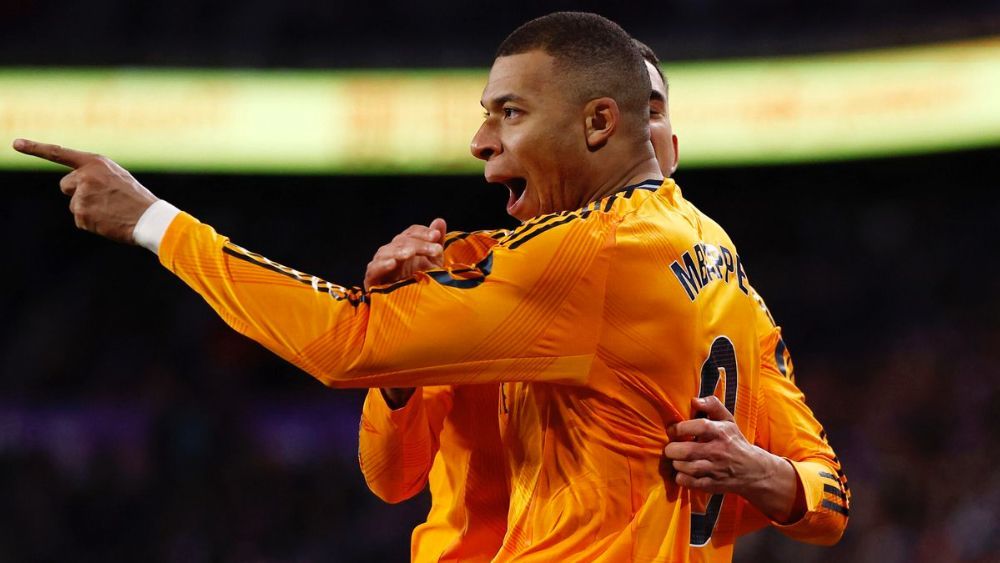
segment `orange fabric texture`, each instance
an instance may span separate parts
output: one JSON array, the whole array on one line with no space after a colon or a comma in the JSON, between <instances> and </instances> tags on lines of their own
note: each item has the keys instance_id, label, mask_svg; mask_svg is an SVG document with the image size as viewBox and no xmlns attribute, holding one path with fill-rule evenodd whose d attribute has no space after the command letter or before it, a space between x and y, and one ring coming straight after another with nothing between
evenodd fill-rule
<instances>
[{"instance_id":1,"label":"orange fabric texture","mask_svg":"<svg viewBox=\"0 0 1000 563\"><path fill-rule=\"evenodd\" d=\"M359 434L359 462L369 488L382 499L393 503L407 500L429 486L432 502L427 519L413 531L411 545L411 561L415 563L436 562L490 562L499 550L506 531L509 491L497 416L489 416L498 410L499 389L496 384L475 385L423 387L414 394L406 405L395 410L389 408L378 389L370 390L364 403ZM455 272L480 262L507 233L503 230L471 233L449 233L445 239L444 263Z\"/></svg>"},{"instance_id":2,"label":"orange fabric texture","mask_svg":"<svg viewBox=\"0 0 1000 563\"><path fill-rule=\"evenodd\" d=\"M718 393L734 410L737 423L748 440L756 440L759 415L760 338L755 321L756 305L740 257L725 232L686 201L671 179L660 184L635 186L576 211L537 217L500 239L480 263L420 274L409 280L363 292L338 286L280 265L238 247L188 215L180 214L169 227L160 248L161 262L202 295L226 322L332 387L400 387L503 383L496 412L510 484L510 502L506 533L496 561L729 561L741 513L736 499L700 495L676 486L660 469L667 426L691 417L690 398L703 393Z\"/></svg>"},{"instance_id":3,"label":"orange fabric texture","mask_svg":"<svg viewBox=\"0 0 1000 563\"><path fill-rule=\"evenodd\" d=\"M500 547L504 533L509 490L505 475L497 474L492 481L476 467L489 467L499 456L501 447L493 419L474 416L494 406L499 398L495 386L460 386L458 403L453 400L453 387L426 387L399 410L389 409L377 388L370 391L365 402L359 438L359 460L369 488L388 503L409 499L429 485L432 503L427 520L413 532L411 558L414 563L445 561L490 561ZM754 293L759 306L755 315L761 338L761 398L756 445L792 461L802 485L806 503L806 515L792 524L776 524L740 498L739 536L772 524L794 540L827 545L839 540L846 527L850 493L841 466L818 423L795 384L791 356L761 296ZM497 232L476 233L451 233L445 238L445 264L477 263L496 243ZM489 462L478 465L466 461L477 456ZM470 518L469 511L482 514Z\"/></svg>"},{"instance_id":4,"label":"orange fabric texture","mask_svg":"<svg viewBox=\"0 0 1000 563\"><path fill-rule=\"evenodd\" d=\"M477 385L425 387L418 391L403 408L390 410L379 390L370 390L364 405L359 443L359 460L366 480L373 491L388 502L398 502L410 498L429 485L433 504L426 520L413 531L411 546L411 562L490 562L500 548L505 534L509 494L502 447L496 416L499 395L496 384Z\"/></svg>"}]
</instances>

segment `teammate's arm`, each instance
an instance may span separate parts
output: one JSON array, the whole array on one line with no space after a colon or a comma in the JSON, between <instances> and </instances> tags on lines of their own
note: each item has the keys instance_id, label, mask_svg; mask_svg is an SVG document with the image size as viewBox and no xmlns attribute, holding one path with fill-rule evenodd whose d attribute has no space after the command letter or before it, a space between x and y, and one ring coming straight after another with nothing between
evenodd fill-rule
<instances>
[{"instance_id":1,"label":"teammate's arm","mask_svg":"<svg viewBox=\"0 0 1000 563\"><path fill-rule=\"evenodd\" d=\"M423 489L439 445L439 438L444 419L451 408L453 397L450 386L370 389L364 403L359 433L359 464L369 489L385 502L394 503L409 499ZM438 217L427 226L413 225L378 250L366 269L364 284L366 289L399 281L416 273L444 267L443 246L446 235L446 222Z\"/></svg>"},{"instance_id":2,"label":"teammate's arm","mask_svg":"<svg viewBox=\"0 0 1000 563\"><path fill-rule=\"evenodd\" d=\"M446 221L437 217L428 226L412 225L379 249L367 266L364 282L364 289L369 291L372 287L396 282L409 277L416 273L444 267L443 245L447 231ZM410 387L405 388L383 388L381 396L391 409L399 409L406 404L417 389Z\"/></svg>"},{"instance_id":3,"label":"teammate's arm","mask_svg":"<svg viewBox=\"0 0 1000 563\"><path fill-rule=\"evenodd\" d=\"M395 408L388 404L381 389L370 389L364 403L359 434L359 463L369 489L385 502L395 503L409 499L425 487L430 469L440 444L439 438L445 418L452 407L453 394L450 386L422 387L402 406Z\"/></svg>"},{"instance_id":4,"label":"teammate's arm","mask_svg":"<svg viewBox=\"0 0 1000 563\"><path fill-rule=\"evenodd\" d=\"M615 222L609 216L561 217L559 222L533 231L529 227L519 231L521 244L499 245L472 269L420 272L413 278L366 292L332 284L273 262L237 246L184 212L170 218L157 247L161 262L202 295L226 323L333 387L406 387L522 380L584 383L597 347L602 302ZM118 241L134 243L133 230L155 197L118 166L104 157L37 143L16 142L17 150L75 167L69 175L76 184L70 205L81 227Z\"/></svg>"}]
</instances>

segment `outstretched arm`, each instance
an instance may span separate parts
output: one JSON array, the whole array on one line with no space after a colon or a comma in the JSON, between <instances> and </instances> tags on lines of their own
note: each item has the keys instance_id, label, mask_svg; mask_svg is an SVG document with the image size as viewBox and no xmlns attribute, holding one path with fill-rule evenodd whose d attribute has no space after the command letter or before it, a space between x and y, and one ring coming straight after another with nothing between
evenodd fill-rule
<instances>
[{"instance_id":1,"label":"outstretched arm","mask_svg":"<svg viewBox=\"0 0 1000 563\"><path fill-rule=\"evenodd\" d=\"M471 267L418 273L412 278L366 291L337 285L281 265L235 245L189 215L180 212L169 221L159 241L159 260L202 296L228 324L329 385L337 387L410 387L439 384L493 383L501 380L585 383L597 345L600 323L579 321L600 317L616 222L604 214L569 216L520 238L515 251L501 243ZM122 242L134 242L135 225L156 198L124 171L103 157L36 143L17 142L17 149L74 167L78 186L73 196L74 214L83 228Z\"/></svg>"}]
</instances>

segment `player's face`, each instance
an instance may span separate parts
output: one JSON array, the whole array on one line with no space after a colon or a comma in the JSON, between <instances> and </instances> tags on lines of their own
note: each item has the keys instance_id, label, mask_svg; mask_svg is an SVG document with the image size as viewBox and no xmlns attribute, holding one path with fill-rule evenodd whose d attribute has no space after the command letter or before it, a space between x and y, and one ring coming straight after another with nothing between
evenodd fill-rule
<instances>
[{"instance_id":1,"label":"player's face","mask_svg":"<svg viewBox=\"0 0 1000 563\"><path fill-rule=\"evenodd\" d=\"M646 60L646 64L652 86L652 94L650 100L650 137L661 172L665 177L669 177L676 169L678 163L677 138L673 133L669 117L669 111L667 93L663 79L652 64Z\"/></svg>"},{"instance_id":2,"label":"player's face","mask_svg":"<svg viewBox=\"0 0 1000 563\"><path fill-rule=\"evenodd\" d=\"M486 111L485 120L471 142L471 152L484 161L486 182L503 184L511 191L506 212L522 221L542 214L579 208L586 203L581 192L581 151L586 151L582 124L578 124L582 108L570 101L554 71L554 58L540 51L501 57L494 62L481 102Z\"/></svg>"}]
</instances>

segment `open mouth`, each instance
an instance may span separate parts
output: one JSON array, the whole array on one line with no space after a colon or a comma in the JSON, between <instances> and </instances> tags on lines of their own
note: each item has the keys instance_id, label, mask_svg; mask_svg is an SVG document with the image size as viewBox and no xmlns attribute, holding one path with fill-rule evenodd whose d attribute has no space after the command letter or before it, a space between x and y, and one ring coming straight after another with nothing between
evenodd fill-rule
<instances>
[{"instance_id":1,"label":"open mouth","mask_svg":"<svg viewBox=\"0 0 1000 563\"><path fill-rule=\"evenodd\" d=\"M527 181L523 178L511 178L504 181L503 184L510 190L510 195L507 206L507 209L509 213L520 201L526 191Z\"/></svg>"}]
</instances>

